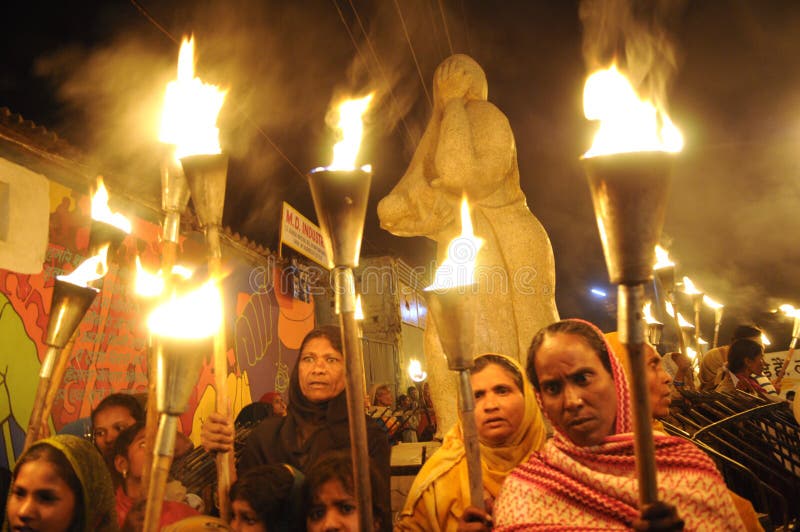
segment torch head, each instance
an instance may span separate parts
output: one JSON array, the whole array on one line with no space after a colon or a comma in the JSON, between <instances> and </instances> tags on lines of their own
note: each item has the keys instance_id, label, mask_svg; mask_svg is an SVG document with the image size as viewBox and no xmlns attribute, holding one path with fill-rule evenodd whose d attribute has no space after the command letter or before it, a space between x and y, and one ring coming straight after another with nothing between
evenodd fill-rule
<instances>
[{"instance_id":1,"label":"torch head","mask_svg":"<svg viewBox=\"0 0 800 532\"><path fill-rule=\"evenodd\" d=\"M663 332L664 324L659 322L650 322L646 324L646 329L647 339L650 344L654 346L658 346L661 341Z\"/></svg>"},{"instance_id":2,"label":"torch head","mask_svg":"<svg viewBox=\"0 0 800 532\"><path fill-rule=\"evenodd\" d=\"M460 371L469 369L474 366L473 356L477 316L475 296L472 292L473 286L464 286L426 292L431 314L436 325L437 332L450 370Z\"/></svg>"},{"instance_id":3,"label":"torch head","mask_svg":"<svg viewBox=\"0 0 800 532\"><path fill-rule=\"evenodd\" d=\"M675 265L672 265L654 270L655 274L658 279L661 286L667 294L672 294L675 289Z\"/></svg>"},{"instance_id":4,"label":"torch head","mask_svg":"<svg viewBox=\"0 0 800 532\"><path fill-rule=\"evenodd\" d=\"M162 202L162 209L166 212L174 212L183 213L189 200L190 194L188 182L184 173L183 167L174 158L170 157L161 164Z\"/></svg>"},{"instance_id":5,"label":"torch head","mask_svg":"<svg viewBox=\"0 0 800 532\"><path fill-rule=\"evenodd\" d=\"M663 225L669 188L669 175L674 154L657 151L601 155L583 159L591 191L598 227L611 282L616 284L633 285L642 283L652 278L655 246L659 239Z\"/></svg>"},{"instance_id":6,"label":"torch head","mask_svg":"<svg viewBox=\"0 0 800 532\"><path fill-rule=\"evenodd\" d=\"M159 336L157 344L157 366L156 370L157 388L157 408L160 413L177 416L185 412L192 391L198 380L204 358L212 349L212 337L193 339Z\"/></svg>"},{"instance_id":7,"label":"torch head","mask_svg":"<svg viewBox=\"0 0 800 532\"><path fill-rule=\"evenodd\" d=\"M228 165L228 156L224 154L202 154L183 157L180 161L191 192L192 200L201 225L204 227L221 225L226 190L226 181Z\"/></svg>"},{"instance_id":8,"label":"torch head","mask_svg":"<svg viewBox=\"0 0 800 532\"><path fill-rule=\"evenodd\" d=\"M58 348L64 347L80 323L83 317L99 292L97 288L79 286L56 278L51 303L51 311L45 341L47 345Z\"/></svg>"},{"instance_id":9,"label":"torch head","mask_svg":"<svg viewBox=\"0 0 800 532\"><path fill-rule=\"evenodd\" d=\"M114 257L118 248L128 234L123 230L111 224L98 220L92 219L91 224L90 234L88 255L91 256L97 255L104 245L109 245L107 256Z\"/></svg>"},{"instance_id":10,"label":"torch head","mask_svg":"<svg viewBox=\"0 0 800 532\"><path fill-rule=\"evenodd\" d=\"M330 170L322 169L309 172L309 183L314 204L321 230L323 234L330 267L343 266L354 268L358 266L371 178L371 172L362 169L346 170Z\"/></svg>"}]
</instances>

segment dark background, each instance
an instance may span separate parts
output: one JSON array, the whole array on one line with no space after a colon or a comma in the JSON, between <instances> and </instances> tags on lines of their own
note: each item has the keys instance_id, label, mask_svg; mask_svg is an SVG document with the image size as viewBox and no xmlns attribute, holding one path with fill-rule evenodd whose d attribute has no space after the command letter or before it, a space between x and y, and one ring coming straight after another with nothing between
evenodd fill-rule
<instances>
[{"instance_id":1,"label":"dark background","mask_svg":"<svg viewBox=\"0 0 800 532\"><path fill-rule=\"evenodd\" d=\"M164 86L174 75L180 36L195 32L199 77L230 89L220 119L223 148L231 157L224 224L274 250L282 200L315 219L303 173L330 160L331 133L325 126L325 113L334 97L378 89L377 104L369 115L362 159L375 168L363 254L397 254L415 266L431 264L435 245L424 238L395 238L379 228L375 208L405 170L431 111L428 98L434 69L452 51L470 54L484 67L489 83L489 97L508 117L515 132L522 183L530 207L551 235L557 266L557 300L562 317L581 316L613 328L613 302L592 297L589 288L598 287L611 293L580 159L590 144L593 127L583 118L581 97L586 70L578 1L409 0L132 1L110 0L101 2L17 2L4 5L0 105L53 130L85 152L99 170L124 176L126 190L157 199L159 187L154 144ZM800 303L796 209L800 187L800 2L771 0L708 0L650 2L649 29L663 27L676 55L666 92L671 118L683 131L687 143L676 166L663 239L680 271L727 307L722 336L726 340L736 322L753 321L765 327L780 349L788 343L791 321L769 312L783 302ZM702 328L710 331L714 314L706 309ZM691 320L691 309L684 304L681 311Z\"/></svg>"}]
</instances>

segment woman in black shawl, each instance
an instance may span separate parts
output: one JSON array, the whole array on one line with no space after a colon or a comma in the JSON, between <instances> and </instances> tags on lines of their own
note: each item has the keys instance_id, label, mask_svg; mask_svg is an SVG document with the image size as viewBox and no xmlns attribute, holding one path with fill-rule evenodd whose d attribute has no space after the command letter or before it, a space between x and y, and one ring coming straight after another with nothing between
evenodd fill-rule
<instances>
[{"instance_id":1,"label":"woman in black shawl","mask_svg":"<svg viewBox=\"0 0 800 532\"><path fill-rule=\"evenodd\" d=\"M257 465L287 463L307 473L306 469L328 451L350 448L349 428L345 389L345 376L339 327L322 327L308 333L301 344L297 361L290 377L288 415L282 418L267 418L256 427L246 441L236 469L240 474ZM389 509L390 449L386 434L375 421L367 418L369 456L381 475L382 486L372 486L372 491L380 507ZM231 450L233 443L233 428L222 415L212 414L203 425L201 437L204 448L209 451ZM381 521L388 524L392 521L388 515Z\"/></svg>"}]
</instances>

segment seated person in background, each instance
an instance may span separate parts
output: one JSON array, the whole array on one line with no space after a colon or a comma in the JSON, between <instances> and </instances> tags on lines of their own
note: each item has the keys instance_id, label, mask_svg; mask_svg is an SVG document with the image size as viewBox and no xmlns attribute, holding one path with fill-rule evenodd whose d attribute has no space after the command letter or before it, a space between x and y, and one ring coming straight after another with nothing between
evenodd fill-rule
<instances>
[{"instance_id":1,"label":"seated person in background","mask_svg":"<svg viewBox=\"0 0 800 532\"><path fill-rule=\"evenodd\" d=\"M727 361L722 377L715 391L724 392L731 392L735 390L743 391L773 401L782 401L773 388L770 390L766 389L758 382L757 377L762 375L764 364L764 352L762 343L747 339L740 339L733 342L728 350Z\"/></svg>"},{"instance_id":2,"label":"seated person in background","mask_svg":"<svg viewBox=\"0 0 800 532\"><path fill-rule=\"evenodd\" d=\"M581 320L562 320L542 329L534 336L528 354L527 373L536 390L542 408L554 426L555 436L507 477L495 506L496 530L548 529L568 526L572 529L631 528L647 525L646 518L662 517L663 530L679 530L683 519L687 530L745 530L721 477L710 458L688 441L658 432L654 433L660 505L648 509L644 517L640 515L628 379L617 357L597 328ZM677 511L677 516L663 511L671 506Z\"/></svg>"},{"instance_id":3,"label":"seated person in background","mask_svg":"<svg viewBox=\"0 0 800 532\"><path fill-rule=\"evenodd\" d=\"M307 532L359 532L358 523L358 505L355 495L353 476L353 467L349 451L332 451L323 456L310 467L306 477L304 491L304 503ZM380 498L373 496L373 531L392 530L391 522L385 522L391 515L390 508L382 506L383 502ZM370 462L370 479L373 493L386 488L381 484L387 481Z\"/></svg>"},{"instance_id":4,"label":"seated person in background","mask_svg":"<svg viewBox=\"0 0 800 532\"><path fill-rule=\"evenodd\" d=\"M282 395L278 392L267 392L260 398L259 402L271 405L274 416L283 417L287 415L287 407Z\"/></svg>"},{"instance_id":5,"label":"seated person in background","mask_svg":"<svg viewBox=\"0 0 800 532\"><path fill-rule=\"evenodd\" d=\"M114 444L117 437L122 431L136 423L144 422L145 416L144 410L139 402L133 395L121 393L112 393L104 398L92 412L91 417L94 443L109 463L113 461Z\"/></svg>"},{"instance_id":6,"label":"seated person in background","mask_svg":"<svg viewBox=\"0 0 800 532\"><path fill-rule=\"evenodd\" d=\"M371 402L372 406L369 410L369 416L378 421L383 427L392 443L397 443L400 437L399 430L401 426L400 420L396 417L393 408L393 397L389 385L380 385L376 388Z\"/></svg>"},{"instance_id":7,"label":"seated person in background","mask_svg":"<svg viewBox=\"0 0 800 532\"><path fill-rule=\"evenodd\" d=\"M416 386L412 385L407 388L407 394L409 398L411 406L415 410L421 408L419 390Z\"/></svg>"},{"instance_id":8,"label":"seated person in background","mask_svg":"<svg viewBox=\"0 0 800 532\"><path fill-rule=\"evenodd\" d=\"M483 512L469 505L470 499L464 443L460 423L448 432L441 447L426 461L413 483L394 530L402 531L455 531L460 526L490 526L492 505L507 474L545 443L546 428L532 388L518 363L509 357L498 354L484 354L475 358L470 378L475 398L475 414L480 448L482 476L487 512Z\"/></svg>"},{"instance_id":9,"label":"seated person in background","mask_svg":"<svg viewBox=\"0 0 800 532\"><path fill-rule=\"evenodd\" d=\"M143 423L136 423L120 433L115 442L114 460L114 466L116 474L116 507L118 522L121 528L128 513L136 501L146 498L147 494L142 492L142 477L144 472L145 454L145 431ZM196 510L182 501L164 499L161 516L159 523L159 528L163 527L184 518L199 514ZM168 493L166 497L173 498L177 497L183 498L186 493L172 494Z\"/></svg>"},{"instance_id":10,"label":"seated person in background","mask_svg":"<svg viewBox=\"0 0 800 532\"><path fill-rule=\"evenodd\" d=\"M305 522L303 510L303 486L304 476L296 469L285 464L256 466L238 478L231 488L230 495L233 516L230 527L237 532L292 532L303 529Z\"/></svg>"},{"instance_id":11,"label":"seated person in background","mask_svg":"<svg viewBox=\"0 0 800 532\"><path fill-rule=\"evenodd\" d=\"M707 351L701 360L699 368L700 391L714 391L721 379L725 364L727 360L730 345L725 345ZM762 330L753 325L740 325L735 328L731 343L741 339L747 339L756 342L761 343Z\"/></svg>"},{"instance_id":12,"label":"seated person in background","mask_svg":"<svg viewBox=\"0 0 800 532\"><path fill-rule=\"evenodd\" d=\"M296 364L290 375L288 413L286 417L273 417L263 420L251 433L247 439L237 465L237 472L242 475L256 465L288 463L308 475L307 468L327 451L350 448L350 433L345 388L344 361L339 327L324 326L308 333L301 344ZM380 503L380 508L390 508L389 478L390 474L390 448L386 434L374 420L366 418L369 454L384 479L381 488L373 488L373 495ZM202 446L209 451L233 451L234 429L225 416L213 412L206 420L201 429ZM390 528L391 520L388 513L382 521Z\"/></svg>"},{"instance_id":13,"label":"seated person in background","mask_svg":"<svg viewBox=\"0 0 800 532\"><path fill-rule=\"evenodd\" d=\"M112 480L101 456L89 441L72 435L58 435L34 443L18 459L13 470L11 491L7 504L7 515L3 530L26 531L113 532L118 530L117 520L114 514L114 500Z\"/></svg>"},{"instance_id":14,"label":"seated person in background","mask_svg":"<svg viewBox=\"0 0 800 532\"><path fill-rule=\"evenodd\" d=\"M401 441L406 443L418 441L417 431L419 424L419 414L413 406L409 396L403 394L398 397L397 408L394 413L400 424L400 437Z\"/></svg>"},{"instance_id":15,"label":"seated person in background","mask_svg":"<svg viewBox=\"0 0 800 532\"><path fill-rule=\"evenodd\" d=\"M244 426L248 427L259 423L269 417L274 417L274 412L271 404L258 401L250 404L242 408L236 417L234 423L235 426Z\"/></svg>"}]
</instances>

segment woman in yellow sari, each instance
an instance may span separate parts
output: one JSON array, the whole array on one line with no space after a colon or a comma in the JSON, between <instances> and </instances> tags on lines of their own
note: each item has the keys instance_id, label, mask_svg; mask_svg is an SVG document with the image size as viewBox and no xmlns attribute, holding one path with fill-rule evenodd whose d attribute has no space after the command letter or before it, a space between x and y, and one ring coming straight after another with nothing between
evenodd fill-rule
<instances>
[{"instance_id":1,"label":"woman in yellow sari","mask_svg":"<svg viewBox=\"0 0 800 532\"><path fill-rule=\"evenodd\" d=\"M546 428L532 388L518 362L507 356L489 353L476 357L474 367L471 371L471 380L475 401L475 412L480 444L482 475L487 512L491 514L492 505L506 476L521 462L525 461L532 452L541 448L546 440ZM447 433L442 445L423 466L412 485L404 507L399 516L395 530L408 531L452 532L456 530L469 505L469 494L467 468L461 427L459 423Z\"/></svg>"}]
</instances>

